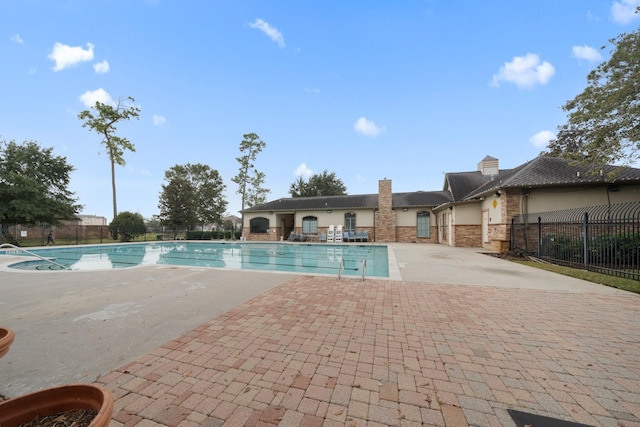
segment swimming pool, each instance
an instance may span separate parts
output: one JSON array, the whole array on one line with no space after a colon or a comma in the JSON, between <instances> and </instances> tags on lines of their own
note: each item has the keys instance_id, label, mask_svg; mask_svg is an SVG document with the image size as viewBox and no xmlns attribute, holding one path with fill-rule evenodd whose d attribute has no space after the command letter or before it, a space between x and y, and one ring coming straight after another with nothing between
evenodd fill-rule
<instances>
[{"instance_id":1,"label":"swimming pool","mask_svg":"<svg viewBox=\"0 0 640 427\"><path fill-rule=\"evenodd\" d=\"M376 245L338 245L316 244L264 243L168 242L140 243L92 246L69 246L28 250L30 252L53 261L73 270L117 269L145 265L174 265L200 267L289 272L337 275L342 261L344 264L343 276L362 276L364 267L366 276L377 277L389 277L389 267L387 247ZM33 270L62 270L61 266L40 259L20 262L9 266L11 268ZM13 255L27 255L17 249L4 252Z\"/></svg>"}]
</instances>

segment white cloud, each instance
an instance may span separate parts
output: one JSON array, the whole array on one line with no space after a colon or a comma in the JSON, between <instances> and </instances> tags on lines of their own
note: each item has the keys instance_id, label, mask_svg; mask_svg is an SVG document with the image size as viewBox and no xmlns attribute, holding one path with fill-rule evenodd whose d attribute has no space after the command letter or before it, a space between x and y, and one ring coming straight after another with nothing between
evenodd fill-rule
<instances>
[{"instance_id":1,"label":"white cloud","mask_svg":"<svg viewBox=\"0 0 640 427\"><path fill-rule=\"evenodd\" d=\"M498 74L493 74L492 86L498 87L501 81L504 81L515 84L518 88L530 88L537 84L546 84L555 73L555 69L551 63L547 62L542 62L537 54L528 53L524 56L515 56L511 62L505 63L500 69Z\"/></svg>"},{"instance_id":2,"label":"white cloud","mask_svg":"<svg viewBox=\"0 0 640 427\"><path fill-rule=\"evenodd\" d=\"M556 138L556 135L551 131L547 130L543 130L530 137L529 142L533 144L534 146L542 148L546 147L550 141Z\"/></svg>"},{"instance_id":3,"label":"white cloud","mask_svg":"<svg viewBox=\"0 0 640 427\"><path fill-rule=\"evenodd\" d=\"M92 91L87 91L79 97L81 101L85 106L90 108L95 106L96 102L100 102L104 104L115 105L115 102L109 93L102 88Z\"/></svg>"},{"instance_id":4,"label":"white cloud","mask_svg":"<svg viewBox=\"0 0 640 427\"><path fill-rule=\"evenodd\" d=\"M357 132L367 136L376 136L385 130L376 125L373 121L369 120L364 117L360 117L354 124L354 128Z\"/></svg>"},{"instance_id":5,"label":"white cloud","mask_svg":"<svg viewBox=\"0 0 640 427\"><path fill-rule=\"evenodd\" d=\"M16 34L10 38L11 41L18 44L24 44L24 41L19 34Z\"/></svg>"},{"instance_id":6,"label":"white cloud","mask_svg":"<svg viewBox=\"0 0 640 427\"><path fill-rule=\"evenodd\" d=\"M640 0L621 0L619 1L614 1L611 8L611 13L613 21L617 23L622 25L627 24L632 21L640 18L640 15L636 14L636 10L640 5Z\"/></svg>"},{"instance_id":7,"label":"white cloud","mask_svg":"<svg viewBox=\"0 0 640 427\"><path fill-rule=\"evenodd\" d=\"M584 45L585 46L572 46L572 56L576 58L594 62L602 60L602 56L598 50L592 47Z\"/></svg>"},{"instance_id":8,"label":"white cloud","mask_svg":"<svg viewBox=\"0 0 640 427\"><path fill-rule=\"evenodd\" d=\"M284 48L285 46L284 39L281 33L277 29L261 19L256 19L253 23L249 24L250 27L257 29L261 31L265 34L273 41L277 43L280 48Z\"/></svg>"},{"instance_id":9,"label":"white cloud","mask_svg":"<svg viewBox=\"0 0 640 427\"><path fill-rule=\"evenodd\" d=\"M301 163L297 168L294 173L297 176L301 176L308 179L309 178L314 174L312 170L311 169L307 167L306 163Z\"/></svg>"},{"instance_id":10,"label":"white cloud","mask_svg":"<svg viewBox=\"0 0 640 427\"><path fill-rule=\"evenodd\" d=\"M110 68L109 64L107 60L104 60L104 61L93 64L94 70L96 73L101 74L107 73L110 69Z\"/></svg>"},{"instance_id":11,"label":"white cloud","mask_svg":"<svg viewBox=\"0 0 640 427\"><path fill-rule=\"evenodd\" d=\"M166 118L162 116L158 115L153 115L153 121L154 125L160 127L164 125L166 121Z\"/></svg>"},{"instance_id":12,"label":"white cloud","mask_svg":"<svg viewBox=\"0 0 640 427\"><path fill-rule=\"evenodd\" d=\"M76 65L81 62L90 61L94 59L93 45L91 43L87 43L87 48L86 50L79 46L73 47L56 42L51 53L47 57L55 62L55 66L53 67L53 71L60 71L66 68Z\"/></svg>"}]
</instances>

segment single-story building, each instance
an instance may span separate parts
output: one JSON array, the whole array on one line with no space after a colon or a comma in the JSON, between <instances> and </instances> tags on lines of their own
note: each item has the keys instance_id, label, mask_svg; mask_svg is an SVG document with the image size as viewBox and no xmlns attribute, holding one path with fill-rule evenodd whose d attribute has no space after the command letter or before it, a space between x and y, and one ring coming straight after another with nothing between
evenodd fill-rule
<instances>
[{"instance_id":1,"label":"single-story building","mask_svg":"<svg viewBox=\"0 0 640 427\"><path fill-rule=\"evenodd\" d=\"M640 200L640 169L611 166L577 166L567 160L542 155L513 169L500 170L498 158L487 156L477 164L477 171L446 173L443 190L393 193L391 179L380 180L378 194L284 198L271 201L243 210L243 239L253 241L285 241L291 233L307 236L316 239L326 234L331 226L340 226L344 232L367 232L371 242L412 242L439 243L461 247L482 247L497 251L507 251L508 247L511 220L517 215Z\"/></svg>"}]
</instances>

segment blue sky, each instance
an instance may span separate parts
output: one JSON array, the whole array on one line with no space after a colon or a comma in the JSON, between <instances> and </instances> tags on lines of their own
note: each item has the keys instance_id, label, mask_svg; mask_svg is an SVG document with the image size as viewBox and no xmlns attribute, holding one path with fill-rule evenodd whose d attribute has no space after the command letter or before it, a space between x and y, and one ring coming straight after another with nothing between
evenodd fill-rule
<instances>
[{"instance_id":1,"label":"blue sky","mask_svg":"<svg viewBox=\"0 0 640 427\"><path fill-rule=\"evenodd\" d=\"M442 189L444 172L472 171L486 154L499 158L501 168L512 168L536 157L566 118L561 106L584 89L588 72L609 56L608 40L638 27L637 0L486 0L424 0L351 2L331 0L283 1L259 0L188 1L148 0L0 0L0 138L9 141L33 140L63 156L74 166L71 186L87 214L112 217L110 164L97 135L82 127L76 115L98 100L106 102L131 95L141 110L140 120L120 124L117 133L135 143L136 153L125 153L126 166L117 168L118 211L134 211L148 217L158 213L157 203L166 170L177 164L204 163L219 171L227 187L228 213L237 214L241 203L231 178L238 173L239 146L243 134L256 132L267 145L255 164L265 174L270 200L288 196L289 185L298 177L329 170L343 180L349 194L377 193L378 179L391 178L394 192Z\"/></svg>"}]
</instances>

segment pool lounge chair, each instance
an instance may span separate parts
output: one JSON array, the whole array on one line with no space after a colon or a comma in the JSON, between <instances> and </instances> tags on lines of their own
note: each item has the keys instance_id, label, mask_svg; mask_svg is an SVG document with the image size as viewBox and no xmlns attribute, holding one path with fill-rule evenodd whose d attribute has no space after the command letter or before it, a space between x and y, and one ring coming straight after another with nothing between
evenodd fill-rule
<instances>
[{"instance_id":1,"label":"pool lounge chair","mask_svg":"<svg viewBox=\"0 0 640 427\"><path fill-rule=\"evenodd\" d=\"M333 243L335 238L335 232L334 225L330 225L328 231L327 238L327 242L329 243Z\"/></svg>"}]
</instances>

